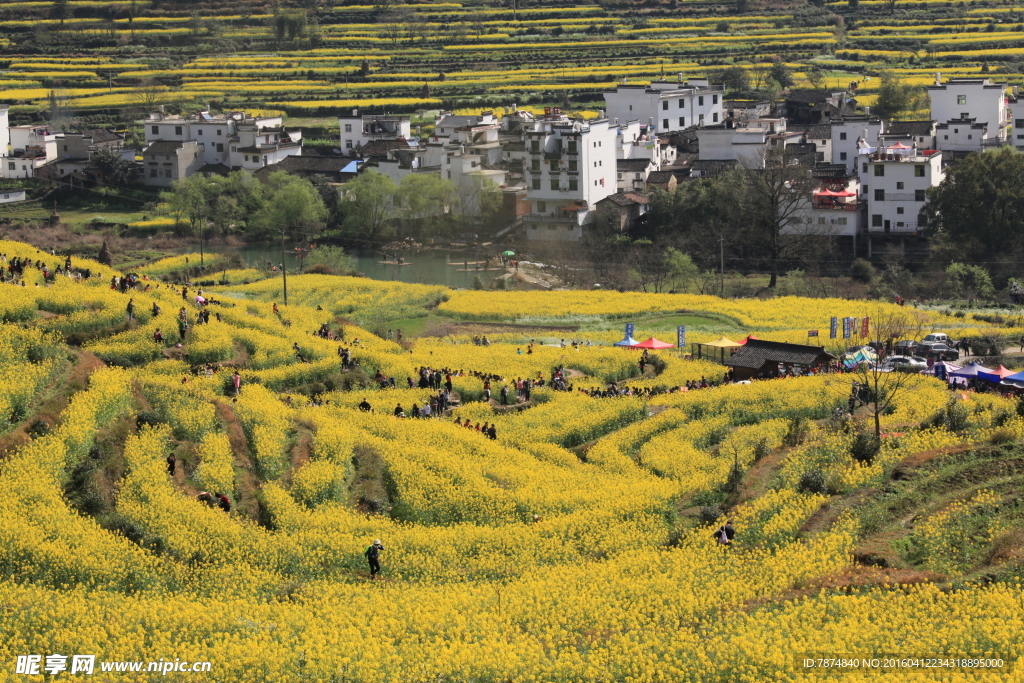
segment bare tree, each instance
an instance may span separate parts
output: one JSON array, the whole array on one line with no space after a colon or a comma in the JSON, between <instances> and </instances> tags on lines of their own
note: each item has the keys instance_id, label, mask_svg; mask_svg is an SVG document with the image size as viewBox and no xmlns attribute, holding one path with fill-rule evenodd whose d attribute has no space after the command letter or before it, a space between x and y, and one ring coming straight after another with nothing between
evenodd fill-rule
<instances>
[{"instance_id":1,"label":"bare tree","mask_svg":"<svg viewBox=\"0 0 1024 683\"><path fill-rule=\"evenodd\" d=\"M70 90L62 88L55 88L49 92L49 112L48 110L50 128L54 131L66 131L72 123L75 99Z\"/></svg>"},{"instance_id":2,"label":"bare tree","mask_svg":"<svg viewBox=\"0 0 1024 683\"><path fill-rule=\"evenodd\" d=\"M382 14L379 20L381 27L381 32L384 37L391 42L393 46L397 46L404 32L407 32L407 28L411 22L412 12L407 6L401 5L391 7L387 12Z\"/></svg>"},{"instance_id":3,"label":"bare tree","mask_svg":"<svg viewBox=\"0 0 1024 683\"><path fill-rule=\"evenodd\" d=\"M787 152L785 148L768 147L763 154L745 163L744 171L746 202L745 206L746 222L750 243L759 249L770 270L769 288L775 289L778 277L787 261L798 258L809 250L812 244L808 237L819 234L819 230L806 221L813 187L809 168L804 159Z\"/></svg>"},{"instance_id":4,"label":"bare tree","mask_svg":"<svg viewBox=\"0 0 1024 683\"><path fill-rule=\"evenodd\" d=\"M881 438L880 416L894 407L898 401L920 384L922 377L919 372L894 368L890 372L882 368L880 364L872 364L864 362L858 368L858 375L862 383L868 387L870 393L868 404L874 423L875 438ZM916 339L920 336L926 324L926 317L916 309L895 308L891 307L878 307L869 318L869 328L874 338L879 341L893 344L904 339Z\"/></svg>"}]
</instances>

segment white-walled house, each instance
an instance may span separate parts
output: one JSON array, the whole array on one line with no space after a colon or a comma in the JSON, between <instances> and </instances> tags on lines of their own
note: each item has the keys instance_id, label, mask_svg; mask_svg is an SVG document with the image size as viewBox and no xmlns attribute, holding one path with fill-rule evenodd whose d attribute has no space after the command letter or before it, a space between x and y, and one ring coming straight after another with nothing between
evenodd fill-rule
<instances>
[{"instance_id":1,"label":"white-walled house","mask_svg":"<svg viewBox=\"0 0 1024 683\"><path fill-rule=\"evenodd\" d=\"M749 166L757 166L762 164L766 150L772 147L778 147L800 142L804 134L794 131L788 131L786 118L768 118L766 119L753 119L734 125L730 123L717 127L700 129L696 131L699 147L699 158L703 161L736 161Z\"/></svg>"},{"instance_id":2,"label":"white-walled house","mask_svg":"<svg viewBox=\"0 0 1024 683\"><path fill-rule=\"evenodd\" d=\"M881 119L865 117L846 117L842 119L832 120L830 124L831 142L830 150L832 164L842 164L847 167L849 173L855 175L857 171L858 146L857 141L861 138L876 144L884 129Z\"/></svg>"},{"instance_id":3,"label":"white-walled house","mask_svg":"<svg viewBox=\"0 0 1024 683\"><path fill-rule=\"evenodd\" d=\"M232 112L222 115L213 115L205 110L188 116L168 115L161 112L154 112L146 119L141 122L147 143L160 141L181 142L193 141L201 148L203 165L220 165L233 169L241 168L255 170L276 163L289 155L301 155L301 132L284 130L281 116L252 117L242 112Z\"/></svg>"},{"instance_id":4,"label":"white-walled house","mask_svg":"<svg viewBox=\"0 0 1024 683\"><path fill-rule=\"evenodd\" d=\"M868 232L882 234L916 234L926 227L921 212L927 199L927 190L940 184L945 175L942 169L942 152L937 150L921 150L898 143L888 147L873 147L865 146L861 148L861 196L868 201Z\"/></svg>"},{"instance_id":5,"label":"white-walled house","mask_svg":"<svg viewBox=\"0 0 1024 683\"><path fill-rule=\"evenodd\" d=\"M194 141L168 141L158 140L147 145L142 151L145 186L169 187L173 182L187 177L198 171L203 165L203 145Z\"/></svg>"},{"instance_id":6,"label":"white-walled house","mask_svg":"<svg viewBox=\"0 0 1024 683\"><path fill-rule=\"evenodd\" d=\"M931 101L931 118L938 122L944 122L962 119L973 119L979 123L987 124L990 139L1005 141L1010 122L1005 92L1007 88L1006 83L992 83L986 78L951 78L940 84L941 74L937 73L934 84L926 87Z\"/></svg>"},{"instance_id":7,"label":"white-walled house","mask_svg":"<svg viewBox=\"0 0 1024 683\"><path fill-rule=\"evenodd\" d=\"M940 150L950 152L981 152L989 144L988 125L983 122L977 122L972 119L956 119L943 123L936 124L936 147Z\"/></svg>"},{"instance_id":8,"label":"white-walled house","mask_svg":"<svg viewBox=\"0 0 1024 683\"><path fill-rule=\"evenodd\" d=\"M527 239L541 241L576 241L583 237L584 226L593 223L597 202L617 191L616 148L617 127L613 127L606 118L585 122L571 120L558 113L538 118L524 134L526 153L525 174L530 213L522 219L527 226Z\"/></svg>"},{"instance_id":9,"label":"white-walled house","mask_svg":"<svg viewBox=\"0 0 1024 683\"><path fill-rule=\"evenodd\" d=\"M6 179L22 179L35 177L38 169L57 159L57 141L60 136L49 131L46 125L23 125L6 128L9 133L10 154L3 159L2 177Z\"/></svg>"},{"instance_id":10,"label":"white-walled house","mask_svg":"<svg viewBox=\"0 0 1024 683\"><path fill-rule=\"evenodd\" d=\"M338 117L340 133L340 146L343 153L350 156L353 149L357 149L377 140L391 140L408 139L411 135L410 117L381 114L361 115L357 109L353 109L351 115Z\"/></svg>"},{"instance_id":11,"label":"white-walled house","mask_svg":"<svg viewBox=\"0 0 1024 683\"><path fill-rule=\"evenodd\" d=\"M604 92L608 117L622 121L636 120L651 123L655 132L662 134L680 131L690 128L716 125L724 121L722 112L724 92L724 85L710 85L706 79L689 79L683 83L681 75L678 82L656 81L646 85L629 85L625 78L614 92Z\"/></svg>"},{"instance_id":12,"label":"white-walled house","mask_svg":"<svg viewBox=\"0 0 1024 683\"><path fill-rule=\"evenodd\" d=\"M1018 151L1024 152L1024 96L1020 96L1015 91L1008 101L1009 112L1012 129L1010 133L1010 141Z\"/></svg>"}]
</instances>

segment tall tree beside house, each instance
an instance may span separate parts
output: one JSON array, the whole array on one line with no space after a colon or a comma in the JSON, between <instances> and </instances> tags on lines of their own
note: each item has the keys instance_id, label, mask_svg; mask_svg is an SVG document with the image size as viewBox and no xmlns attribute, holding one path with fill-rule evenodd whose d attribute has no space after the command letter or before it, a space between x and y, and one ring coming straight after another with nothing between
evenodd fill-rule
<instances>
[{"instance_id":1,"label":"tall tree beside house","mask_svg":"<svg viewBox=\"0 0 1024 683\"><path fill-rule=\"evenodd\" d=\"M135 176L136 164L124 158L119 152L108 149L98 149L90 156L90 164L101 174L104 184L115 186L124 186L131 182Z\"/></svg>"},{"instance_id":2,"label":"tall tree beside house","mask_svg":"<svg viewBox=\"0 0 1024 683\"><path fill-rule=\"evenodd\" d=\"M421 235L438 235L445 232L444 228L449 225L453 207L458 201L458 189L455 184L432 173L415 173L404 177L395 194L395 199L404 218L412 222Z\"/></svg>"},{"instance_id":3,"label":"tall tree beside house","mask_svg":"<svg viewBox=\"0 0 1024 683\"><path fill-rule=\"evenodd\" d=\"M178 221L187 221L190 228L190 234L196 234L200 223L207 211L207 203L209 192L209 183L207 178L201 174L194 174L185 178L174 181L171 186L170 190L161 193L161 198Z\"/></svg>"},{"instance_id":4,"label":"tall tree beside house","mask_svg":"<svg viewBox=\"0 0 1024 683\"><path fill-rule=\"evenodd\" d=\"M987 263L998 285L1002 286L1008 277L1021 275L1018 265L1024 255L1024 156L1007 146L999 149L969 155L949 167L941 184L930 190L925 208L930 224L935 226L936 238L933 242L933 254L941 263L960 262Z\"/></svg>"},{"instance_id":5,"label":"tall tree beside house","mask_svg":"<svg viewBox=\"0 0 1024 683\"><path fill-rule=\"evenodd\" d=\"M923 90L904 81L903 77L891 71L881 73L881 82L872 114L885 119L899 118L903 115L915 111L923 105L926 96Z\"/></svg>"},{"instance_id":6,"label":"tall tree beside house","mask_svg":"<svg viewBox=\"0 0 1024 683\"><path fill-rule=\"evenodd\" d=\"M351 236L378 237L390 234L395 213L395 198L398 188L390 178L371 169L361 174L355 179L344 186L344 191L342 231Z\"/></svg>"},{"instance_id":7,"label":"tall tree beside house","mask_svg":"<svg viewBox=\"0 0 1024 683\"><path fill-rule=\"evenodd\" d=\"M306 242L319 234L323 230L328 213L326 206L319 192L309 181L281 171L276 171L269 176L264 187L265 202L261 211L253 220L254 225L268 235L278 235L283 229L287 237Z\"/></svg>"},{"instance_id":8,"label":"tall tree beside house","mask_svg":"<svg viewBox=\"0 0 1024 683\"><path fill-rule=\"evenodd\" d=\"M757 251L770 275L769 287L774 289L788 262L802 257L813 247L814 237L804 231L804 219L813 188L809 168L782 149L769 147L756 162L743 168L744 182L746 241L751 248Z\"/></svg>"}]
</instances>

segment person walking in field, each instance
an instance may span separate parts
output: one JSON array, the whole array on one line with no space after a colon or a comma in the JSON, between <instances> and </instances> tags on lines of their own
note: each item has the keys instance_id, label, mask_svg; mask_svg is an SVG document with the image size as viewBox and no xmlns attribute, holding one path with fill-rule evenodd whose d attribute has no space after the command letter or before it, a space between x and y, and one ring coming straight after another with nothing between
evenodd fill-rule
<instances>
[{"instance_id":1,"label":"person walking in field","mask_svg":"<svg viewBox=\"0 0 1024 683\"><path fill-rule=\"evenodd\" d=\"M166 458L167 468L168 473L171 477L175 477L176 465L176 458L174 453L170 453Z\"/></svg>"},{"instance_id":2,"label":"person walking in field","mask_svg":"<svg viewBox=\"0 0 1024 683\"><path fill-rule=\"evenodd\" d=\"M153 335L153 339L155 343L159 344L163 344L163 335L161 329L157 328Z\"/></svg>"},{"instance_id":3,"label":"person walking in field","mask_svg":"<svg viewBox=\"0 0 1024 683\"><path fill-rule=\"evenodd\" d=\"M135 306L134 301L131 297L126 307L129 322L134 319L134 314Z\"/></svg>"},{"instance_id":4,"label":"person walking in field","mask_svg":"<svg viewBox=\"0 0 1024 683\"><path fill-rule=\"evenodd\" d=\"M232 383L234 391L235 396L238 396L240 394L241 382L241 377L237 369L232 376Z\"/></svg>"},{"instance_id":5,"label":"person walking in field","mask_svg":"<svg viewBox=\"0 0 1024 683\"><path fill-rule=\"evenodd\" d=\"M716 531L714 533L714 538L719 545L730 546L735 535L735 530L732 524L731 520L729 520Z\"/></svg>"},{"instance_id":6,"label":"person walking in field","mask_svg":"<svg viewBox=\"0 0 1024 683\"><path fill-rule=\"evenodd\" d=\"M379 539L375 539L365 552L369 564L371 579L375 579L376 576L381 570L379 559L379 553L384 550L384 547Z\"/></svg>"}]
</instances>

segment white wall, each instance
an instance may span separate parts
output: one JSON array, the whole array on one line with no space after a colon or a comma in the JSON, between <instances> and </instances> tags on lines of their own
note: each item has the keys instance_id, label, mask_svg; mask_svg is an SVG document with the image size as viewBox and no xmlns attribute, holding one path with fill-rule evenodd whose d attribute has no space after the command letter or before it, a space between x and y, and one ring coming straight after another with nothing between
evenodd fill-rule
<instances>
[{"instance_id":1,"label":"white wall","mask_svg":"<svg viewBox=\"0 0 1024 683\"><path fill-rule=\"evenodd\" d=\"M909 157L901 161L877 161L866 159L868 171L861 176L862 189L867 191L861 195L868 200L868 228L869 232L884 233L887 220L890 233L909 233L918 230L918 215L924 205L927 190L939 184L944 176L941 166L941 152L929 157ZM876 170L880 166L884 175L878 176ZM878 198L877 191L882 191L884 198ZM917 175L919 168L923 169L923 176ZM925 191L924 195L918 195L919 191Z\"/></svg>"},{"instance_id":2,"label":"white wall","mask_svg":"<svg viewBox=\"0 0 1024 683\"><path fill-rule=\"evenodd\" d=\"M882 130L882 125L880 121L846 121L832 124L831 163L836 164L845 164L851 173L856 173L858 156L857 140L867 131L866 141L873 145L877 144L879 134Z\"/></svg>"},{"instance_id":3,"label":"white wall","mask_svg":"<svg viewBox=\"0 0 1024 683\"><path fill-rule=\"evenodd\" d=\"M952 79L944 84L928 86L928 91L931 101L931 119L942 122L963 118L974 118L980 123L987 123L992 137L996 137L998 128L1007 122L1007 116L1004 91L1006 84L992 84L986 79Z\"/></svg>"}]
</instances>

